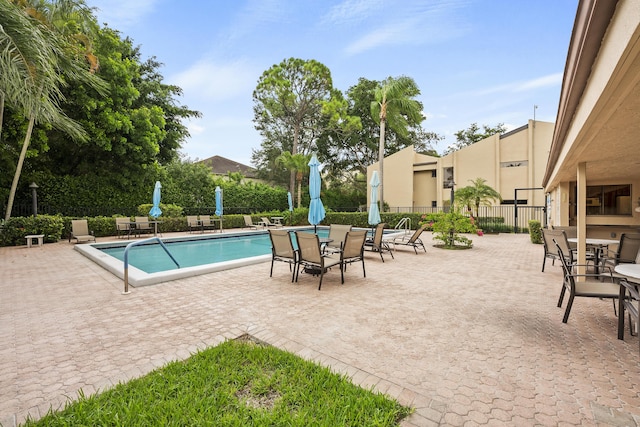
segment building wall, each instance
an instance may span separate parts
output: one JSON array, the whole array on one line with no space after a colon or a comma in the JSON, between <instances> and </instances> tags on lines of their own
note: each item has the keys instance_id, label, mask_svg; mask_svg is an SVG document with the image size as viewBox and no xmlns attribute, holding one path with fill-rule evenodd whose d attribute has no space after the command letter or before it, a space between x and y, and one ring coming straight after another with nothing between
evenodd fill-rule
<instances>
[{"instance_id":1,"label":"building wall","mask_svg":"<svg viewBox=\"0 0 640 427\"><path fill-rule=\"evenodd\" d=\"M413 145L384 159L384 200L391 207L430 207L435 199L437 206L443 206L451 197L450 187L445 187L445 169L453 167L454 173L453 178L456 190L469 185L477 178L484 178L487 184L500 193L504 200L514 200L514 189L533 188L541 188L553 132L554 124L549 122L535 121L530 120L527 125L501 136L497 134L441 158L433 157L414 153ZM541 206L545 204L545 193L541 190L518 190L518 200L527 199L528 205ZM373 170L378 170L378 162L368 167L368 183ZM435 169L437 177L432 177Z\"/></svg>"}]
</instances>

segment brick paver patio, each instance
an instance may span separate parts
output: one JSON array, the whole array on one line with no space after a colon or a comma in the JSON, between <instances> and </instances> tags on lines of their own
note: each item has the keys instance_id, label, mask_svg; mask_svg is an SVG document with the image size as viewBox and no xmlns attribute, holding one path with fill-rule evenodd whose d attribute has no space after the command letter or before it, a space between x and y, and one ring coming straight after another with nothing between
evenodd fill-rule
<instances>
[{"instance_id":1,"label":"brick paver patio","mask_svg":"<svg viewBox=\"0 0 640 427\"><path fill-rule=\"evenodd\" d=\"M273 279L269 277L269 263L134 289L130 295L121 295L123 282L82 256L67 241L41 246L0 248L0 424L11 427L23 421L28 414L36 418L76 397L79 389L88 394L141 375L172 360L188 357L194 351L246 333L352 376L354 382L386 393L417 410L402 426L469 425L625 425L640 425L640 368L637 337L625 336L625 341L616 340L616 320L610 300L576 299L568 324L561 323L563 309L555 307L561 284L561 267L548 265L541 274L543 247L531 244L527 235L488 235L473 238L476 247L465 251L449 251L432 248L430 232L423 234L429 252L415 255L412 248L398 248L394 260L369 253L366 258L366 279L358 265L351 265L341 286L339 270L326 273L321 291L317 291L317 278L301 274L299 284L292 284L286 263L276 263Z\"/></svg>"}]
</instances>

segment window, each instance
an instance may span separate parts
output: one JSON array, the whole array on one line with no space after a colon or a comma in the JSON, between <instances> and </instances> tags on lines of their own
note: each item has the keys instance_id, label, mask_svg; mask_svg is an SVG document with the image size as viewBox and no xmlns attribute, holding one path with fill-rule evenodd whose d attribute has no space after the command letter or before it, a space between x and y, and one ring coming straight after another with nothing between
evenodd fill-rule
<instances>
[{"instance_id":1,"label":"window","mask_svg":"<svg viewBox=\"0 0 640 427\"><path fill-rule=\"evenodd\" d=\"M524 160L520 161L516 161L502 162L500 164L501 168L520 167L528 166L528 160Z\"/></svg>"},{"instance_id":2,"label":"window","mask_svg":"<svg viewBox=\"0 0 640 427\"><path fill-rule=\"evenodd\" d=\"M437 206L437 201L433 200L431 203L431 207L434 208L438 207Z\"/></svg>"},{"instance_id":3,"label":"window","mask_svg":"<svg viewBox=\"0 0 640 427\"><path fill-rule=\"evenodd\" d=\"M586 198L585 202L587 215L632 215L631 190L631 185L626 184L624 185L614 185L592 186L587 186L586 193Z\"/></svg>"},{"instance_id":4,"label":"window","mask_svg":"<svg viewBox=\"0 0 640 427\"><path fill-rule=\"evenodd\" d=\"M432 170L432 178L436 178L437 176L437 172L434 168L434 170Z\"/></svg>"},{"instance_id":5,"label":"window","mask_svg":"<svg viewBox=\"0 0 640 427\"><path fill-rule=\"evenodd\" d=\"M443 188L447 189L448 188L452 188L453 184L453 176L454 168L452 167L447 167L443 168Z\"/></svg>"}]
</instances>

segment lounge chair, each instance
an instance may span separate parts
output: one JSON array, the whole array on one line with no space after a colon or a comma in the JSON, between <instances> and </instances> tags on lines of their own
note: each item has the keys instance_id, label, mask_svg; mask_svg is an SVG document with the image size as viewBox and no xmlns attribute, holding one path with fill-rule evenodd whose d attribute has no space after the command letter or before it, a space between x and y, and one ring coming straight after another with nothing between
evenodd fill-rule
<instances>
[{"instance_id":1,"label":"lounge chair","mask_svg":"<svg viewBox=\"0 0 640 427\"><path fill-rule=\"evenodd\" d=\"M246 228L257 229L257 226L253 224L252 217L249 215L243 215L245 225L244 227Z\"/></svg>"},{"instance_id":2,"label":"lounge chair","mask_svg":"<svg viewBox=\"0 0 640 427\"><path fill-rule=\"evenodd\" d=\"M413 247L416 254L417 254L417 248L420 247L426 252L426 248L420 238L420 236L423 232L428 226L428 224L424 224L418 229L408 238L405 236L397 238L393 240L394 245L400 245L409 246Z\"/></svg>"},{"instance_id":3,"label":"lounge chair","mask_svg":"<svg viewBox=\"0 0 640 427\"><path fill-rule=\"evenodd\" d=\"M341 265L341 259L322 255L319 237L313 233L296 231L295 233L299 249L299 259L296 270L295 281L298 282L300 266L304 266L305 271L311 272L320 276L320 280L318 289L320 291L324 274L329 268L337 265Z\"/></svg>"},{"instance_id":4,"label":"lounge chair","mask_svg":"<svg viewBox=\"0 0 640 427\"><path fill-rule=\"evenodd\" d=\"M76 239L76 243L87 242L91 241L95 242L96 240L93 232L89 232L88 223L86 219L81 220L71 220L72 229L69 238L70 243L72 239Z\"/></svg>"},{"instance_id":5,"label":"lounge chair","mask_svg":"<svg viewBox=\"0 0 640 427\"><path fill-rule=\"evenodd\" d=\"M295 278L297 264L298 262L298 250L294 249L290 233L284 230L269 230L270 239L272 244L272 255L270 277L272 277L274 262L277 261L285 262L289 264L290 271L292 271L292 277L291 281L293 282Z\"/></svg>"},{"instance_id":6,"label":"lounge chair","mask_svg":"<svg viewBox=\"0 0 640 427\"><path fill-rule=\"evenodd\" d=\"M363 276L366 277L364 258L364 245L367 234L367 230L358 230L354 231L348 231L345 236L345 240L341 246L341 251L337 254L332 254L328 256L331 258L339 257L341 270L341 280L344 285L344 273L347 265L356 262L362 262L363 272Z\"/></svg>"},{"instance_id":7,"label":"lounge chair","mask_svg":"<svg viewBox=\"0 0 640 427\"><path fill-rule=\"evenodd\" d=\"M140 235L143 233L153 233L154 230L149 221L149 217L140 217L136 216L135 219L135 231L136 235Z\"/></svg>"},{"instance_id":8,"label":"lounge chair","mask_svg":"<svg viewBox=\"0 0 640 427\"><path fill-rule=\"evenodd\" d=\"M262 225L264 227L273 227L277 228L282 227L282 225L271 222L267 217L261 217L261 221L258 224Z\"/></svg>"},{"instance_id":9,"label":"lounge chair","mask_svg":"<svg viewBox=\"0 0 640 427\"><path fill-rule=\"evenodd\" d=\"M195 216L187 216L187 221L188 231L191 232L194 230L198 230L203 233L203 229L202 224L198 219L198 215L193 215Z\"/></svg>"},{"instance_id":10,"label":"lounge chair","mask_svg":"<svg viewBox=\"0 0 640 427\"><path fill-rule=\"evenodd\" d=\"M365 240L364 248L379 253L382 260L384 263L383 252L388 252L392 258L395 258L389 246L388 242L383 240L383 230L387 223L381 223L376 226L373 238Z\"/></svg>"},{"instance_id":11,"label":"lounge chair","mask_svg":"<svg viewBox=\"0 0 640 427\"><path fill-rule=\"evenodd\" d=\"M567 324L572 305L575 297L587 297L605 299L612 299L615 308L615 301L620 295L620 286L614 280L613 276L610 276L610 282L603 283L596 279L600 279L603 274L579 274L576 272L578 264L570 265L567 261L567 257L558 243L554 240L563 269L564 276L563 281L563 285L557 306L561 307L565 293L569 290L569 297L562 322Z\"/></svg>"},{"instance_id":12,"label":"lounge chair","mask_svg":"<svg viewBox=\"0 0 640 427\"><path fill-rule=\"evenodd\" d=\"M325 252L339 252L342 250L342 246L345 241L346 236L348 232L352 230L352 225L335 224L331 224L329 230L328 239L332 240L326 244L323 248Z\"/></svg>"},{"instance_id":13,"label":"lounge chair","mask_svg":"<svg viewBox=\"0 0 640 427\"><path fill-rule=\"evenodd\" d=\"M122 233L122 235L126 234L128 239L129 236L130 238L131 230L132 232L130 218L126 217L118 217L115 219L116 225L116 232L118 239Z\"/></svg>"}]
</instances>

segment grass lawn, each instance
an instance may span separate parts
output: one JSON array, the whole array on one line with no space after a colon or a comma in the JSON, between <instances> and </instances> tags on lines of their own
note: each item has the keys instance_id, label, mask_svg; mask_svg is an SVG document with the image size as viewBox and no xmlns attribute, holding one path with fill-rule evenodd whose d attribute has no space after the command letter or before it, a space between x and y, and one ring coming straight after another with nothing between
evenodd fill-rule
<instances>
[{"instance_id":1,"label":"grass lawn","mask_svg":"<svg viewBox=\"0 0 640 427\"><path fill-rule=\"evenodd\" d=\"M381 394L366 390L352 384L347 377L336 374L325 368L273 347L246 339L227 341L215 347L198 352L186 360L173 362L142 377L88 398L82 397L58 412L51 412L38 421L26 420L25 426L94 426L98 425L127 426L281 426L395 426L412 411Z\"/></svg>"}]
</instances>

